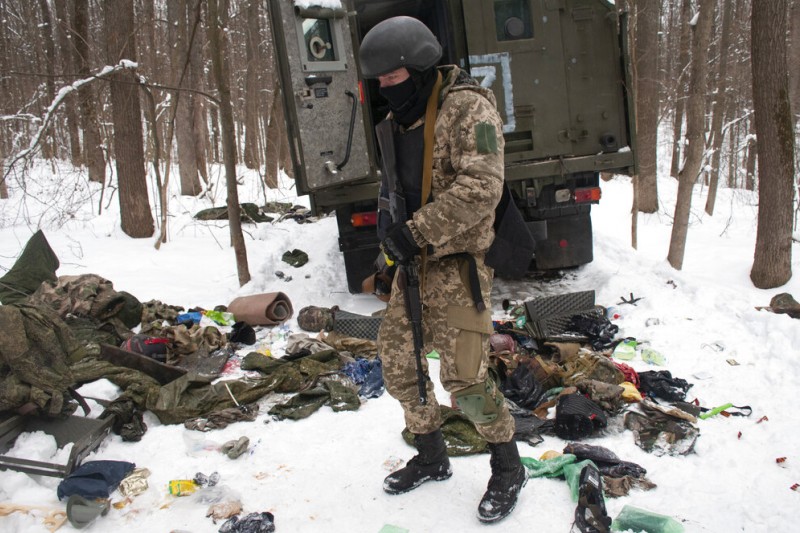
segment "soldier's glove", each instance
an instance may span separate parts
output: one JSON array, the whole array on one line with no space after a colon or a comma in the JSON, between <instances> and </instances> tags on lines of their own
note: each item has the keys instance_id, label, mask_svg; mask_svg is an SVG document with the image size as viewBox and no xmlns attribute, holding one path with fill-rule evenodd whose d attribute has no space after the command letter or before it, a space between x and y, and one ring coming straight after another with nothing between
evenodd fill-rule
<instances>
[{"instance_id":1,"label":"soldier's glove","mask_svg":"<svg viewBox=\"0 0 800 533\"><path fill-rule=\"evenodd\" d=\"M409 264L413 257L419 253L420 249L416 243L407 224L403 222L399 222L391 224L387 229L385 238L381 243L381 247L386 255L391 261L404 265Z\"/></svg>"}]
</instances>

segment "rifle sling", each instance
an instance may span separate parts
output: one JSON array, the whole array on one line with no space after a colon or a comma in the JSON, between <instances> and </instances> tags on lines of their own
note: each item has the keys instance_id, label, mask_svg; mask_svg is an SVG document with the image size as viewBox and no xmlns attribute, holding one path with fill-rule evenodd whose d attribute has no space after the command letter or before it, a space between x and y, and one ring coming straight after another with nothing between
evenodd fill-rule
<instances>
[{"instance_id":1,"label":"rifle sling","mask_svg":"<svg viewBox=\"0 0 800 533\"><path fill-rule=\"evenodd\" d=\"M441 72L437 71L437 79L428 100L426 109L424 129L424 142L422 183L421 194L421 207L425 205L430 195L432 177L433 155L435 128L435 124L438 112L439 99L442 83L442 77ZM421 254L421 263L420 288L424 293L424 286L426 278L427 247L422 247Z\"/></svg>"}]
</instances>

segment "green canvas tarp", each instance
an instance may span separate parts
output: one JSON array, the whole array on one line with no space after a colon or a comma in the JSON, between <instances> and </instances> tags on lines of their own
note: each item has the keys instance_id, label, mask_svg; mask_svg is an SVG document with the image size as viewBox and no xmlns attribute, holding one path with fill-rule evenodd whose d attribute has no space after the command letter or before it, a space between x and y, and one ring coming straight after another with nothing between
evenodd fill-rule
<instances>
[{"instance_id":1,"label":"green canvas tarp","mask_svg":"<svg viewBox=\"0 0 800 533\"><path fill-rule=\"evenodd\" d=\"M41 230L39 230L31 237L17 260L8 272L0 278L0 303L5 305L24 301L27 297L35 292L44 281L56 281L56 272L60 265L59 261Z\"/></svg>"}]
</instances>

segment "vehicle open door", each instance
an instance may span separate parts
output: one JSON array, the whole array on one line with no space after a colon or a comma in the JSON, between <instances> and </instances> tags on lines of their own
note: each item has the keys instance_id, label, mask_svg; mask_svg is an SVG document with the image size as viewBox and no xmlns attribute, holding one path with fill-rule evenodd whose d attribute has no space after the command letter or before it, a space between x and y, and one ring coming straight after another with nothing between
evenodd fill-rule
<instances>
[{"instance_id":1,"label":"vehicle open door","mask_svg":"<svg viewBox=\"0 0 800 533\"><path fill-rule=\"evenodd\" d=\"M350 22L344 7L298 7L293 0L270 0L269 7L284 104L298 193L307 194L365 178L370 175L370 162L363 118L362 100L351 38Z\"/></svg>"}]
</instances>

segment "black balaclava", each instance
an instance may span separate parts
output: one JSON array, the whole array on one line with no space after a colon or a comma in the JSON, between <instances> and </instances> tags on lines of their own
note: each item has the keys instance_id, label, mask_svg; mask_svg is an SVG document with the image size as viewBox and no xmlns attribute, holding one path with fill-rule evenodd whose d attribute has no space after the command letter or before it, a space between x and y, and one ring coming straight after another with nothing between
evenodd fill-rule
<instances>
[{"instance_id":1,"label":"black balaclava","mask_svg":"<svg viewBox=\"0 0 800 533\"><path fill-rule=\"evenodd\" d=\"M410 77L397 85L379 88L380 94L387 100L395 121L407 128L422 117L425 112L428 99L431 93L436 80L436 68L431 68L422 72L409 69Z\"/></svg>"}]
</instances>

